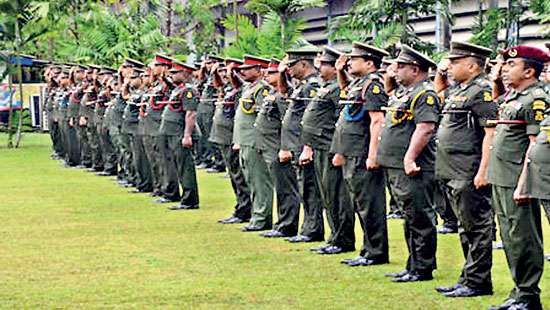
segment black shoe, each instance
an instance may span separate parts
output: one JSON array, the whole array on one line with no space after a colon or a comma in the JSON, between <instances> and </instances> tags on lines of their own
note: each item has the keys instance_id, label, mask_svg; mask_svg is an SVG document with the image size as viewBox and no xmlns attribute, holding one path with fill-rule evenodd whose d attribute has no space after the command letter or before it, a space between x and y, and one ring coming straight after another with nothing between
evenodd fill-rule
<instances>
[{"instance_id":1,"label":"black shoe","mask_svg":"<svg viewBox=\"0 0 550 310\"><path fill-rule=\"evenodd\" d=\"M102 171L95 174L98 176L112 176L116 174L108 172L104 171Z\"/></svg>"},{"instance_id":2,"label":"black shoe","mask_svg":"<svg viewBox=\"0 0 550 310\"><path fill-rule=\"evenodd\" d=\"M403 216L399 213L391 213L386 216L387 219L403 219Z\"/></svg>"},{"instance_id":3,"label":"black shoe","mask_svg":"<svg viewBox=\"0 0 550 310\"><path fill-rule=\"evenodd\" d=\"M410 272L407 270L402 270L404 271L393 273L386 273L384 276L386 277L399 278L404 276L408 274Z\"/></svg>"},{"instance_id":4,"label":"black shoe","mask_svg":"<svg viewBox=\"0 0 550 310\"><path fill-rule=\"evenodd\" d=\"M353 251L355 249L345 249L341 247L333 245L331 246L330 246L318 251L318 254L325 255L329 255L338 254L342 253L349 252Z\"/></svg>"},{"instance_id":5,"label":"black shoe","mask_svg":"<svg viewBox=\"0 0 550 310\"><path fill-rule=\"evenodd\" d=\"M225 168L223 167L217 167L216 166L206 169L206 172L209 173L221 173L225 172Z\"/></svg>"},{"instance_id":6,"label":"black shoe","mask_svg":"<svg viewBox=\"0 0 550 310\"><path fill-rule=\"evenodd\" d=\"M362 259L363 258L365 257L361 256L356 256L358 257L344 259L340 261L340 263L345 264L347 264L353 261Z\"/></svg>"},{"instance_id":7,"label":"black shoe","mask_svg":"<svg viewBox=\"0 0 550 310\"><path fill-rule=\"evenodd\" d=\"M129 190L128 193L146 193L147 191L139 189L131 189L133 190Z\"/></svg>"},{"instance_id":8,"label":"black shoe","mask_svg":"<svg viewBox=\"0 0 550 310\"><path fill-rule=\"evenodd\" d=\"M291 237L284 239L287 241L291 243L300 243L317 242L321 242L324 240L321 238L313 238L308 236L302 235L298 235L296 236Z\"/></svg>"},{"instance_id":9,"label":"black shoe","mask_svg":"<svg viewBox=\"0 0 550 310\"><path fill-rule=\"evenodd\" d=\"M462 286L450 292L443 293L444 296L449 297L473 297L480 296L491 295L493 294L492 290L481 290L470 288L466 286Z\"/></svg>"},{"instance_id":10,"label":"black shoe","mask_svg":"<svg viewBox=\"0 0 550 310\"><path fill-rule=\"evenodd\" d=\"M456 227L447 226L443 225L440 229L438 229L437 233L440 234L454 234L458 232L458 228Z\"/></svg>"},{"instance_id":11,"label":"black shoe","mask_svg":"<svg viewBox=\"0 0 550 310\"><path fill-rule=\"evenodd\" d=\"M550 254L546 254L548 255L545 255L544 259L545 257L545 260L550 261Z\"/></svg>"},{"instance_id":12,"label":"black shoe","mask_svg":"<svg viewBox=\"0 0 550 310\"><path fill-rule=\"evenodd\" d=\"M161 193L155 192L153 192L148 195L151 197L161 197Z\"/></svg>"},{"instance_id":13,"label":"black shoe","mask_svg":"<svg viewBox=\"0 0 550 310\"><path fill-rule=\"evenodd\" d=\"M348 266L353 267L364 266L379 265L389 263L386 261L380 261L366 258L361 256L353 260L350 260L347 264Z\"/></svg>"},{"instance_id":14,"label":"black shoe","mask_svg":"<svg viewBox=\"0 0 550 310\"><path fill-rule=\"evenodd\" d=\"M333 245L326 243L328 244L324 244L314 247L310 248L310 251L317 252L321 251L322 250L331 246Z\"/></svg>"},{"instance_id":15,"label":"black shoe","mask_svg":"<svg viewBox=\"0 0 550 310\"><path fill-rule=\"evenodd\" d=\"M179 205L168 207L169 210L190 210L199 209L199 206L197 205L183 205L181 204Z\"/></svg>"},{"instance_id":16,"label":"black shoe","mask_svg":"<svg viewBox=\"0 0 550 310\"><path fill-rule=\"evenodd\" d=\"M204 169L208 168L208 164L204 163L201 163L195 166L197 170L198 169Z\"/></svg>"},{"instance_id":17,"label":"black shoe","mask_svg":"<svg viewBox=\"0 0 550 310\"><path fill-rule=\"evenodd\" d=\"M249 232L260 231L268 230L271 228L257 226L255 225L248 225L241 227L241 231L245 232Z\"/></svg>"},{"instance_id":18,"label":"black shoe","mask_svg":"<svg viewBox=\"0 0 550 310\"><path fill-rule=\"evenodd\" d=\"M153 201L153 203L161 204L164 203L169 203L177 201L175 200L170 199L163 197L161 197Z\"/></svg>"},{"instance_id":19,"label":"black shoe","mask_svg":"<svg viewBox=\"0 0 550 310\"><path fill-rule=\"evenodd\" d=\"M493 245L493 250L499 250L504 249L504 245L503 245L502 241L498 242L495 242Z\"/></svg>"},{"instance_id":20,"label":"black shoe","mask_svg":"<svg viewBox=\"0 0 550 310\"><path fill-rule=\"evenodd\" d=\"M85 169L89 168L85 165L80 164L80 165L75 166L75 168L81 169Z\"/></svg>"},{"instance_id":21,"label":"black shoe","mask_svg":"<svg viewBox=\"0 0 550 310\"><path fill-rule=\"evenodd\" d=\"M283 238L288 237L288 236L281 232L277 230L273 230L266 232L258 234L262 237L267 238Z\"/></svg>"},{"instance_id":22,"label":"black shoe","mask_svg":"<svg viewBox=\"0 0 550 310\"><path fill-rule=\"evenodd\" d=\"M433 276L430 274L425 274L423 275L416 272L410 272L406 274L406 275L392 279L392 282L399 283L417 282L422 281L426 281L433 280Z\"/></svg>"},{"instance_id":23,"label":"black shoe","mask_svg":"<svg viewBox=\"0 0 550 310\"><path fill-rule=\"evenodd\" d=\"M491 310L507 310L511 309L511 305L512 306L518 302L518 301L512 298L507 298L504 303L498 306L492 306L488 309Z\"/></svg>"},{"instance_id":24,"label":"black shoe","mask_svg":"<svg viewBox=\"0 0 550 310\"><path fill-rule=\"evenodd\" d=\"M231 217L224 219L218 220L218 223L223 224L235 224L242 223L246 222L246 221L234 216L231 216Z\"/></svg>"},{"instance_id":25,"label":"black shoe","mask_svg":"<svg viewBox=\"0 0 550 310\"><path fill-rule=\"evenodd\" d=\"M452 286L439 286L435 287L435 290L440 293L448 293L456 290L463 287L463 285L458 283Z\"/></svg>"}]
</instances>

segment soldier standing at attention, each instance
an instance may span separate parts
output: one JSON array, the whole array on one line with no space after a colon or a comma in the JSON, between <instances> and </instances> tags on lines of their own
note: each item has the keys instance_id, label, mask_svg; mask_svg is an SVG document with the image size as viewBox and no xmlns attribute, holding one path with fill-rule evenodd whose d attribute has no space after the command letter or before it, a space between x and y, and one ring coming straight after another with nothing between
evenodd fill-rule
<instances>
[{"instance_id":1,"label":"soldier standing at attention","mask_svg":"<svg viewBox=\"0 0 550 310\"><path fill-rule=\"evenodd\" d=\"M429 68L437 66L431 59L404 44L397 59L397 82L401 85L390 99L378 147L377 162L386 169L391 189L404 216L404 233L409 254L405 271L386 274L396 282L411 282L433 280L432 272L436 267L436 257L437 239L433 189L435 185L434 173L435 155L435 131L439 116L439 99L428 76Z\"/></svg>"},{"instance_id":2,"label":"soldier standing at attention","mask_svg":"<svg viewBox=\"0 0 550 310\"><path fill-rule=\"evenodd\" d=\"M264 98L269 92L268 88L261 79L262 75L261 69L268 66L269 60L249 55L244 55L244 64L239 66L238 70L244 81L241 98L235 115L233 135L233 150L239 151L239 156L240 164L246 181L250 188L252 203L252 210L251 219L249 224L241 228L242 231L255 231L268 230L272 228L273 190L273 184L266 164L256 147L256 131L254 125L259 108L262 104Z\"/></svg>"},{"instance_id":3,"label":"soldier standing at attention","mask_svg":"<svg viewBox=\"0 0 550 310\"><path fill-rule=\"evenodd\" d=\"M349 56L349 73L354 77L350 82L343 70L348 58L343 56L338 63L340 87L343 91L341 103L345 106L338 120L336 129L332 143L331 151L335 154L332 160L333 165L341 167L346 187L352 203L339 210L337 219L340 245L342 249L355 249L354 220L354 209L357 214L363 231L363 245L358 257L341 261L350 266L365 266L389 263L389 254L386 215L386 197L384 172L377 161L378 138L384 121L384 112L382 108L387 106L388 97L384 88L383 78L377 72L382 62L382 58L390 55L386 51L358 42L354 42L352 52Z\"/></svg>"},{"instance_id":4,"label":"soldier standing at attention","mask_svg":"<svg viewBox=\"0 0 550 310\"><path fill-rule=\"evenodd\" d=\"M288 106L283 117L281 132L281 149L279 153L279 162L284 163L289 162L293 164L294 171L288 170L286 176L278 175L276 177L291 179L296 174L304 210L304 217L300 235L295 238L288 238L288 242L304 241L324 241L324 228L322 214L322 203L318 186L315 181L314 162L307 162L300 166L298 160L303 148L302 135L302 118L307 106L316 95L320 84L317 71L314 65L314 60L320 51L314 46L305 46L300 48L287 51L287 57L281 63L279 67L279 91L287 97ZM288 219L297 222L300 211L294 211L295 217ZM293 85L289 80L287 73L297 82Z\"/></svg>"},{"instance_id":5,"label":"soldier standing at attention","mask_svg":"<svg viewBox=\"0 0 550 310\"><path fill-rule=\"evenodd\" d=\"M490 202L490 188L486 177L489 160L489 148L494 132L494 125L488 124L487 120L496 118L498 106L493 102L490 83L484 73L485 64L492 51L484 47L462 42L451 42L451 53L438 69L438 80L445 91L445 103L443 109L443 115L437 134L436 176L451 194L451 204L460 224L459 234L465 261L458 283L449 287L436 287L437 291L448 297L471 297L492 294L491 268L492 264L492 243L493 215ZM447 74L454 81L451 86L447 80Z\"/></svg>"},{"instance_id":6,"label":"soldier standing at attention","mask_svg":"<svg viewBox=\"0 0 550 310\"><path fill-rule=\"evenodd\" d=\"M182 188L181 200L179 204L168 208L171 210L186 210L199 208L199 199L194 160L192 154L192 148L193 144L191 136L194 128L199 95L197 90L193 88L192 79L192 73L196 70L193 66L174 60L172 69L170 70L171 76L171 80L175 86L170 95L166 106L163 112L161 125L159 130L165 137L166 141L165 158L166 172L165 177L172 179L175 175L176 181L176 190L179 194L179 184Z\"/></svg>"},{"instance_id":7,"label":"soldier standing at attention","mask_svg":"<svg viewBox=\"0 0 550 310\"><path fill-rule=\"evenodd\" d=\"M68 146L67 161L71 167L78 167L81 163L81 145L78 133L79 123L79 117L80 103L84 94L83 91L86 67L82 65L76 64L71 69L71 84L72 84L67 115L68 113Z\"/></svg>"},{"instance_id":8,"label":"soldier standing at attention","mask_svg":"<svg viewBox=\"0 0 550 310\"><path fill-rule=\"evenodd\" d=\"M232 148L232 144L234 120L235 115L241 95L241 84L236 78L232 78L236 73L234 68L244 63L241 59L225 58L226 70L225 78L218 74L219 70L213 70L216 75L214 79L214 86L223 89L218 91L220 101L216 102L216 108L213 119L213 125L210 137L210 141L216 144L220 150L228 171L236 201L232 215L227 218L217 221L222 224L234 224L248 222L251 216L252 203L249 187L245 180L244 175L239 163L239 151Z\"/></svg>"},{"instance_id":9,"label":"soldier standing at attention","mask_svg":"<svg viewBox=\"0 0 550 310\"><path fill-rule=\"evenodd\" d=\"M300 200L300 196L296 174L295 170L291 162L280 162L278 155L281 143L281 123L287 107L286 100L282 94L278 91L279 75L278 68L280 61L276 59L272 58L267 69L264 70L264 80L269 86L269 91L267 95L264 99L254 125L257 130L256 138L257 148L261 153L263 158L266 163L276 191L278 219L272 230L259 235L266 238L274 238L293 237L297 235Z\"/></svg>"},{"instance_id":10,"label":"soldier standing at attention","mask_svg":"<svg viewBox=\"0 0 550 310\"><path fill-rule=\"evenodd\" d=\"M59 130L59 138L60 148L61 152L60 157L65 161L64 166L68 166L68 163L66 162L69 151L67 144L67 129L68 125L67 114L67 110L70 96L69 89L71 85L70 78L70 72L68 67L64 66L58 78L59 80L59 88L56 93L54 101L55 108L54 110L55 116L54 121L58 122Z\"/></svg>"},{"instance_id":11,"label":"soldier standing at attention","mask_svg":"<svg viewBox=\"0 0 550 310\"><path fill-rule=\"evenodd\" d=\"M90 172L98 172L103 170L103 161L101 147L99 140L99 135L97 131L95 116L95 108L97 104L98 97L98 93L100 89L99 74L101 68L94 65L89 65L93 72L87 72L91 76L91 80L87 88L84 92L84 96L81 102L80 115L80 123L84 125L86 130L87 141L89 145L91 157L91 168L87 170Z\"/></svg>"},{"instance_id":12,"label":"soldier standing at attention","mask_svg":"<svg viewBox=\"0 0 550 310\"><path fill-rule=\"evenodd\" d=\"M535 310L542 309L538 284L542 275L544 258L542 240L542 232L539 200L528 197L523 190L529 164L526 156L536 144L536 138L540 131L540 123L544 118L544 111L548 108L550 99L544 88L544 84L538 80L545 63L550 57L544 50L529 46L514 46L502 52L504 60L501 73L502 83L508 87L508 92L500 98L500 108L496 131L491 148L488 175L488 179L492 186L492 205L496 213L507 260L515 285L506 301L496 309L526 309Z\"/></svg>"},{"instance_id":13,"label":"soldier standing at attention","mask_svg":"<svg viewBox=\"0 0 550 310\"><path fill-rule=\"evenodd\" d=\"M348 246L342 240L342 230L338 213L344 208L351 208L351 203L345 187L341 169L332 164L333 153L329 151L335 128L336 122L342 109L338 102L341 92L337 79L337 71L335 67L336 60L343 54L339 51L329 47L325 47L322 54L319 58L319 76L321 80L320 87L306 108L302 120L302 138L304 145L299 158L299 163L303 166L313 163L314 171L314 178L322 204L313 204L311 213L316 215L318 225L323 226L323 208L326 212L331 233L326 244L342 247ZM322 241L323 237L316 240L304 235L300 235L289 242L299 242ZM353 223L351 228L347 227L353 231ZM334 248L330 251L335 252Z\"/></svg>"}]
</instances>

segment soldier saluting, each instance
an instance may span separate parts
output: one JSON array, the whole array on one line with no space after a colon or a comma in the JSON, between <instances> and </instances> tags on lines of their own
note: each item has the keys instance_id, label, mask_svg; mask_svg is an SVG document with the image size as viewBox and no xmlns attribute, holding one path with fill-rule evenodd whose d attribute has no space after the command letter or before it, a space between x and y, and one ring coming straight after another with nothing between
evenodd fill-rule
<instances>
[{"instance_id":1,"label":"soldier saluting","mask_svg":"<svg viewBox=\"0 0 550 310\"><path fill-rule=\"evenodd\" d=\"M501 305L492 309L542 309L538 284L542 275L544 258L542 242L542 233L539 200L528 197L523 191L527 170L527 155L534 144L540 131L540 124L544 117L544 111L548 108L550 100L544 88L544 83L537 80L550 56L544 50L529 46L515 46L501 52L504 60L501 76L503 84L508 87L508 92L499 99L499 119L495 121L497 125L493 141L487 178L492 185L492 205L496 213L507 260L515 285L506 301Z\"/></svg>"}]
</instances>

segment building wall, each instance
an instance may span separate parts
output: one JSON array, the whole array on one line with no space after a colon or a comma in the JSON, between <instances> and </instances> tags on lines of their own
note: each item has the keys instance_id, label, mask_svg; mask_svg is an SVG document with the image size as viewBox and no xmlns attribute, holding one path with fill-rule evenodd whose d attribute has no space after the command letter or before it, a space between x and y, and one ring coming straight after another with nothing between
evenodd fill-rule
<instances>
[{"instance_id":1,"label":"building wall","mask_svg":"<svg viewBox=\"0 0 550 310\"><path fill-rule=\"evenodd\" d=\"M307 25L303 32L303 37L312 43L319 46L336 42L329 42L327 37L328 29L328 25L333 17L345 15L349 11L355 0L327 0L327 5L323 8L319 8L309 9L299 13L295 16L303 18L307 21ZM478 0L462 0L451 4L451 11L455 17L454 25L452 27L452 40L467 41L472 35L471 30L475 23L476 18L478 14ZM538 24L530 18L532 14L527 12L522 19L523 24L520 30L520 43L525 44L530 44L543 47L545 41L542 37L542 33L543 25ZM435 42L435 15L428 16L412 17L413 27L418 35L423 39L430 42ZM238 3L239 12L246 13L243 7L247 0L240 0ZM232 38L232 33L226 33L224 39L224 43L231 42ZM499 7L507 7L507 0L499 0ZM216 12L220 17L224 7L220 6L215 8ZM503 41L505 38L505 31L499 32L499 40ZM231 2L226 10L232 13ZM483 3L483 8L487 9L487 4ZM550 40L546 38L546 43Z\"/></svg>"}]
</instances>

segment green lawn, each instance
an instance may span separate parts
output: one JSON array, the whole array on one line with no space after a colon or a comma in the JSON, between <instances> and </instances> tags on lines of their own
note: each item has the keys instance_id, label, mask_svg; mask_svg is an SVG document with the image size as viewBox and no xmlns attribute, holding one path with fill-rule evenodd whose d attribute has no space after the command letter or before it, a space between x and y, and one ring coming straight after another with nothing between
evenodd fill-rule
<instances>
[{"instance_id":1,"label":"green lawn","mask_svg":"<svg viewBox=\"0 0 550 310\"><path fill-rule=\"evenodd\" d=\"M386 272L403 270L405 253L401 221L389 221L391 256L391 265L353 269L342 265L338 261L351 255L321 256L307 251L313 244L291 245L284 241L263 239L255 233L241 233L237 226L217 225L216 220L230 214L233 200L228 180L218 175L199 174L201 210L170 212L164 206L154 205L146 195L131 195L108 178L95 176L81 170L61 168L59 162L50 160L49 136L27 133L19 150L6 150L6 135L0 135L0 188L0 308L16 309L47 308L148 308L213 309L256 308L274 309L483 309L503 301L512 285L502 250L495 253L493 272L495 296L458 300L441 297L432 289L437 285L451 284L455 282L463 261L457 236L440 236L438 242L438 269L435 273L435 280L416 284L394 284L382 275ZM550 307L550 271L547 264L541 287L544 306ZM545 219L544 226L546 239L550 240L550 230Z\"/></svg>"}]
</instances>

